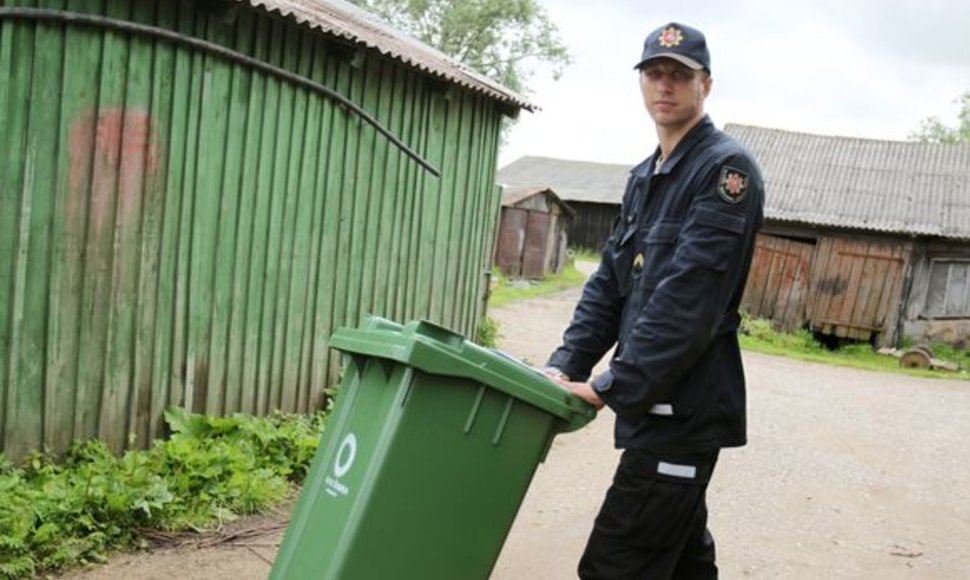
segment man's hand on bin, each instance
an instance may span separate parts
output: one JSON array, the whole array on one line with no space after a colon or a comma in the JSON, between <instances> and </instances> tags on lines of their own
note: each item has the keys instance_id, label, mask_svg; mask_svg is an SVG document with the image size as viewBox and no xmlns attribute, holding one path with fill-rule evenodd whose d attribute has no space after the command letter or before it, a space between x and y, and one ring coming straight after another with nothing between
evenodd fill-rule
<instances>
[{"instance_id":1,"label":"man's hand on bin","mask_svg":"<svg viewBox=\"0 0 970 580\"><path fill-rule=\"evenodd\" d=\"M551 379L559 384L568 391L574 395L582 399L598 410L602 409L605 405L604 401L600 398L589 383L583 382L571 382L568 377L558 369L549 367L543 369L543 373Z\"/></svg>"}]
</instances>

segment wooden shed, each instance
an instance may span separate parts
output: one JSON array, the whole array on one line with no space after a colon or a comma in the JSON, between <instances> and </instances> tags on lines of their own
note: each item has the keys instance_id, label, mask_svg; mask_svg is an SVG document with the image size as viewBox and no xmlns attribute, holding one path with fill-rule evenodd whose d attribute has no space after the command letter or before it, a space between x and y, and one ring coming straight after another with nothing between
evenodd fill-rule
<instances>
[{"instance_id":1,"label":"wooden shed","mask_svg":"<svg viewBox=\"0 0 970 580\"><path fill-rule=\"evenodd\" d=\"M548 274L560 272L566 263L569 225L574 213L572 209L561 200L553 190L547 188L509 190L503 194L501 216L494 262L505 276L529 278L540 278Z\"/></svg>"},{"instance_id":2,"label":"wooden shed","mask_svg":"<svg viewBox=\"0 0 970 580\"><path fill-rule=\"evenodd\" d=\"M1 0L0 13L0 449L12 457L42 447L63 451L74 439L102 438L112 449L146 445L163 431L163 409L175 405L206 414L300 412L317 409L339 370L340 357L328 348L331 332L375 314L401 321L423 317L473 335L482 315L501 195L494 182L501 121L530 105L520 97L342 0Z\"/></svg>"},{"instance_id":3,"label":"wooden shed","mask_svg":"<svg viewBox=\"0 0 970 580\"><path fill-rule=\"evenodd\" d=\"M805 326L820 333L889 345L905 336L915 340L938 340L964 346L970 341L970 144L940 144L888 141L817 135L730 124L724 130L749 148L761 162L766 184L766 226L759 237L743 304L751 314L772 319L782 329L791 330Z\"/></svg>"},{"instance_id":4,"label":"wooden shed","mask_svg":"<svg viewBox=\"0 0 970 580\"><path fill-rule=\"evenodd\" d=\"M610 233L614 220L618 214L626 181L632 165L607 164L533 156L525 156L498 170L497 180L500 185L517 190L547 187L555 191L558 196L574 210L575 214L570 225L569 245L599 252Z\"/></svg>"},{"instance_id":5,"label":"wooden shed","mask_svg":"<svg viewBox=\"0 0 970 580\"><path fill-rule=\"evenodd\" d=\"M905 336L917 341L938 340L965 346L970 340L970 144L939 144L877 140L817 135L730 124L724 130L749 148L760 161L766 180L766 225L758 240L743 306L753 314L772 319L783 330L805 327L832 336L892 345ZM608 236L612 221L617 214L630 166L525 156L499 170L498 182L528 187L543 184L552 188L578 212L570 230L570 244L598 248Z\"/></svg>"}]
</instances>

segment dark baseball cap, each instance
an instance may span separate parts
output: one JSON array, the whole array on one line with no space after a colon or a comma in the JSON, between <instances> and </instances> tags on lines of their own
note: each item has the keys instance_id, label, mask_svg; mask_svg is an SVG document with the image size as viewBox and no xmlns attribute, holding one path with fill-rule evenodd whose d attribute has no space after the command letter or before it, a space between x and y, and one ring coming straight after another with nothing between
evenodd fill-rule
<instances>
[{"instance_id":1,"label":"dark baseball cap","mask_svg":"<svg viewBox=\"0 0 970 580\"><path fill-rule=\"evenodd\" d=\"M642 56L635 68L640 69L650 60L661 58L671 58L694 70L704 70L710 74L710 56L703 33L696 29L676 22L672 22L658 28L650 33L644 42Z\"/></svg>"}]
</instances>

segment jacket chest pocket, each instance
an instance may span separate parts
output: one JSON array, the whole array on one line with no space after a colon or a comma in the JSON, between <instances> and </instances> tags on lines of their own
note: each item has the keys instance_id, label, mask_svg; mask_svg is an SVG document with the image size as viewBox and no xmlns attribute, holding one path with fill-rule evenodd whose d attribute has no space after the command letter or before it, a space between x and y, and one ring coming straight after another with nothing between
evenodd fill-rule
<instances>
[{"instance_id":1,"label":"jacket chest pocket","mask_svg":"<svg viewBox=\"0 0 970 580\"><path fill-rule=\"evenodd\" d=\"M635 256L632 270L634 277L638 278L637 284L641 289L653 290L667 274L681 228L683 222L660 221L640 228L637 255Z\"/></svg>"}]
</instances>

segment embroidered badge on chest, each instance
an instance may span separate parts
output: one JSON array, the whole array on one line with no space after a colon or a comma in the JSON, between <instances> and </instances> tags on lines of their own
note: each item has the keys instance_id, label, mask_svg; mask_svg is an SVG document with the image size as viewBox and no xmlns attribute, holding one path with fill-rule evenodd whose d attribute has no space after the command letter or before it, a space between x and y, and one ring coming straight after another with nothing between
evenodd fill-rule
<instances>
[{"instance_id":1,"label":"embroidered badge on chest","mask_svg":"<svg viewBox=\"0 0 970 580\"><path fill-rule=\"evenodd\" d=\"M733 204L738 203L745 198L748 190L748 178L747 174L733 167L728 166L724 166L721 170L718 182L718 194L726 201Z\"/></svg>"}]
</instances>

